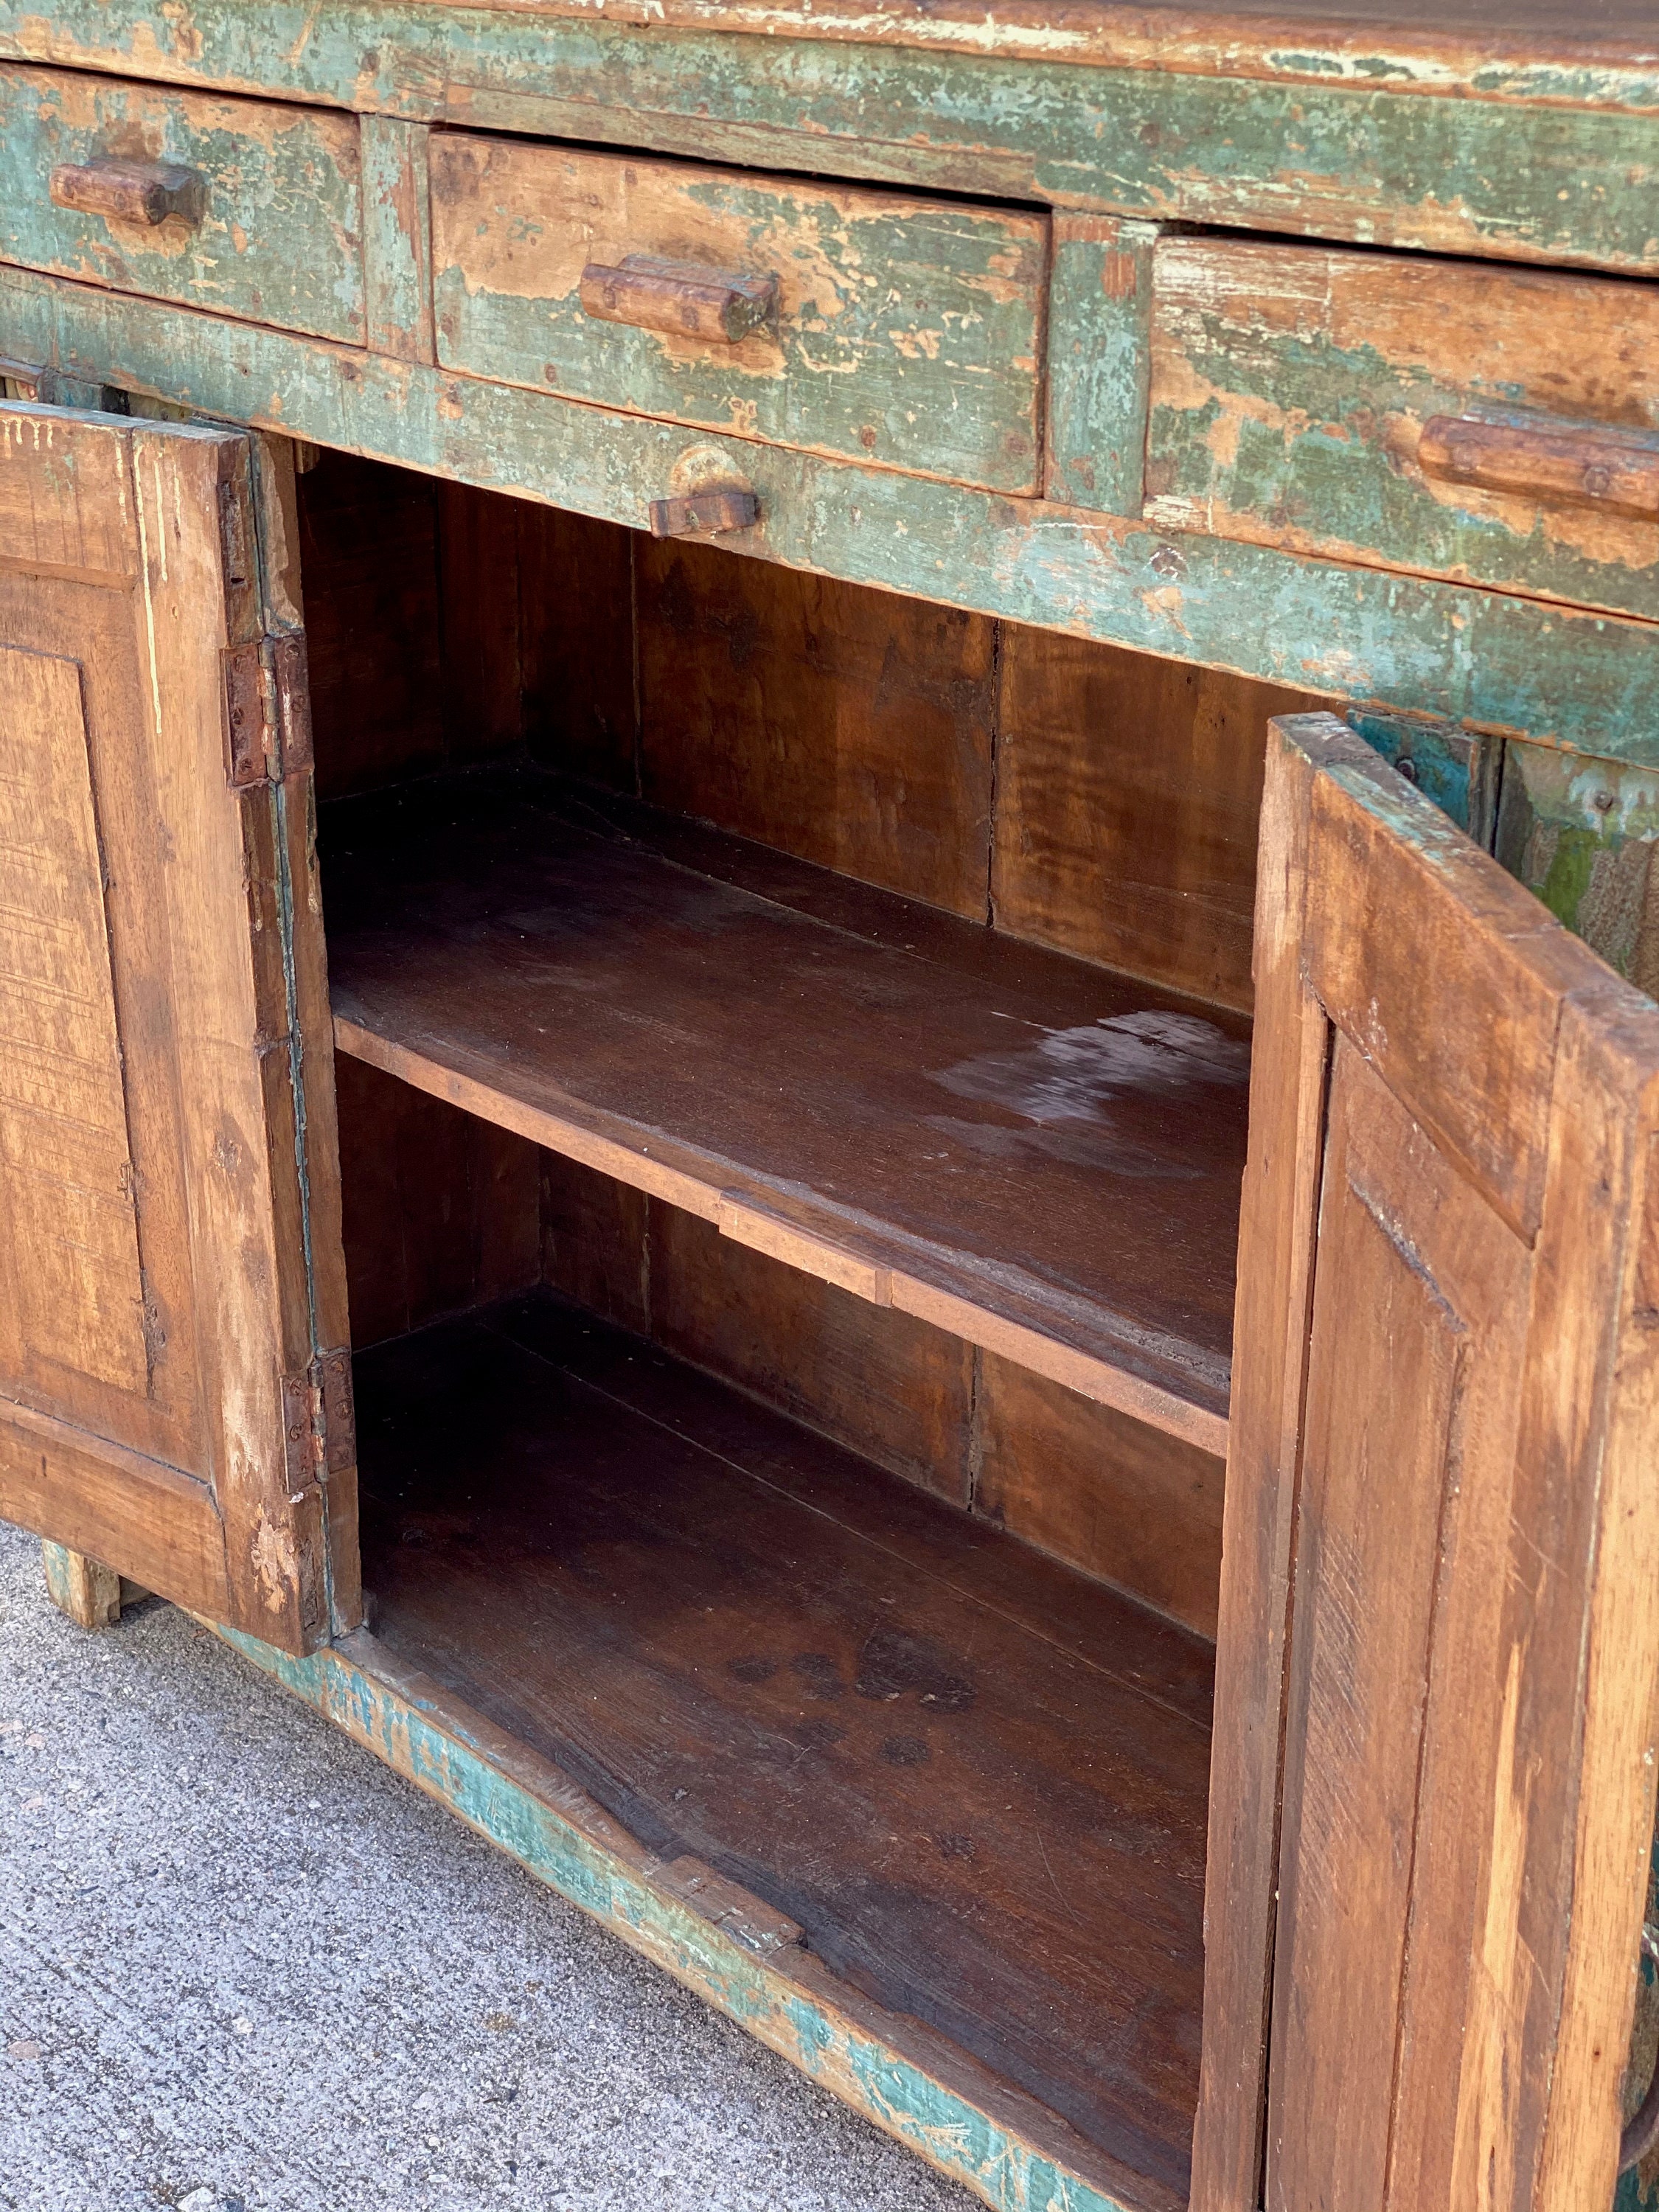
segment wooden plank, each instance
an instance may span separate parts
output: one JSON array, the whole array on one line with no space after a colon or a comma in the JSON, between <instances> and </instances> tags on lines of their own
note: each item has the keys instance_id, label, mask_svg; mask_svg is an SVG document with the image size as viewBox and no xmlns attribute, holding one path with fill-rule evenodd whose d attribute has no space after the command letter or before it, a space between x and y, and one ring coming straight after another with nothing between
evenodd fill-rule
<instances>
[{"instance_id":1,"label":"wooden plank","mask_svg":"<svg viewBox=\"0 0 1659 2212\"><path fill-rule=\"evenodd\" d=\"M368 114L361 118L366 344L371 350L404 360L430 364L436 360L432 294L431 222L428 162L429 131L426 126L386 115Z\"/></svg>"},{"instance_id":2,"label":"wooden plank","mask_svg":"<svg viewBox=\"0 0 1659 2212\"><path fill-rule=\"evenodd\" d=\"M54 1605L81 1628L92 1631L112 1625L120 1618L123 1578L95 1560L48 1540L42 1545L43 1565L49 1595Z\"/></svg>"},{"instance_id":3,"label":"wooden plank","mask_svg":"<svg viewBox=\"0 0 1659 2212\"><path fill-rule=\"evenodd\" d=\"M715 549L642 539L637 548L642 793L647 799L861 879L976 920L986 919L996 688L992 625L982 618L760 564L739 562Z\"/></svg>"},{"instance_id":4,"label":"wooden plank","mask_svg":"<svg viewBox=\"0 0 1659 2212\"><path fill-rule=\"evenodd\" d=\"M1100 216L1057 214L1051 223L1051 268L1048 307L1048 362L1044 494L1061 504L1135 517L1141 514L1150 381L1150 326L1155 225Z\"/></svg>"},{"instance_id":5,"label":"wooden plank","mask_svg":"<svg viewBox=\"0 0 1659 2212\"><path fill-rule=\"evenodd\" d=\"M1659 682L1659 628L1189 535L1180 542L1128 520L1015 502L929 482L732 441L731 467L752 477L763 503L763 527L747 534L752 553L791 565L1315 691L1623 757L1659 759L1646 706ZM90 365L130 386L173 394L212 412L643 527L648 501L665 487L688 434L633 417L325 349L308 342L0 269L0 313L14 350Z\"/></svg>"},{"instance_id":6,"label":"wooden plank","mask_svg":"<svg viewBox=\"0 0 1659 2212\"><path fill-rule=\"evenodd\" d=\"M1267 723L1273 714L1304 711L1316 702L1308 696L1012 624L1004 633L1000 672L997 817L992 908L998 927L1243 1012L1251 1006L1251 922L1255 891L1257 830Z\"/></svg>"},{"instance_id":7,"label":"wooden plank","mask_svg":"<svg viewBox=\"0 0 1659 2212\"><path fill-rule=\"evenodd\" d=\"M450 131L433 139L434 280L439 359L445 367L653 416L1020 494L1036 489L1039 347L1047 258L1046 223L1037 216L781 178ZM635 256L708 270L721 281L769 285L774 304L759 327L734 340L637 325L625 305L597 321L586 296L585 267L620 268Z\"/></svg>"},{"instance_id":8,"label":"wooden plank","mask_svg":"<svg viewBox=\"0 0 1659 2212\"><path fill-rule=\"evenodd\" d=\"M514 1740L432 1679L403 1665L365 1631L307 1659L295 1659L248 1636L221 1630L234 1650L630 1945L945 2174L968 2185L997 2212L1026 2212L1034 2204L1065 2204L1067 2212L1175 2212L1175 2202L1085 2177L1090 2149L1071 2136L1064 2151L1049 2148L1058 2124L915 2021L890 2014L796 1945L758 1955L732 1930L727 1913L711 1918L693 1893L555 1764Z\"/></svg>"},{"instance_id":9,"label":"wooden plank","mask_svg":"<svg viewBox=\"0 0 1659 2212\"><path fill-rule=\"evenodd\" d=\"M1217 1629L1224 1464L1220 1458L988 1353L982 1356L975 1402L975 1511L1079 1571L1110 1583L1212 1640Z\"/></svg>"},{"instance_id":10,"label":"wooden plank","mask_svg":"<svg viewBox=\"0 0 1659 2212\"><path fill-rule=\"evenodd\" d=\"M1256 928L1256 1024L1253 1037L1249 1148L1239 1231L1246 1263L1240 1274L1234 1337L1236 1365L1253 1379L1230 1426L1219 1599L1215 1729L1206 1865L1206 1943L1201 2087L1194 2137L1193 2212L1228 2212L1262 2203L1267 2046L1279 1871L1281 1749L1300 1431L1305 1383L1330 1026L1301 974L1307 895L1307 763L1273 734L1273 773L1264 796Z\"/></svg>"},{"instance_id":11,"label":"wooden plank","mask_svg":"<svg viewBox=\"0 0 1659 2212\"><path fill-rule=\"evenodd\" d=\"M1017 1548L948 1508L544 1297L408 1340L358 1364L366 1478L365 1567L380 1641L580 1780L613 1817L669 1862L691 1856L800 1925L811 1954L892 2010L908 2011L1098 2148L1097 2172L1142 2175L1155 2202L1181 2190L1196 2056L1201 1847L1208 1733L1175 1706L1195 1656L1167 1625L1028 1554L1012 1560L988 1604L964 1571L973 1555ZM1069 1606L1081 1648L1060 1650L1050 1616Z\"/></svg>"},{"instance_id":12,"label":"wooden plank","mask_svg":"<svg viewBox=\"0 0 1659 2212\"><path fill-rule=\"evenodd\" d=\"M8 67L0 73L0 245L5 258L37 270L361 344L366 337L357 120L310 107L225 99L54 70ZM56 205L46 188L54 169L131 151L137 146L147 159L180 166L204 181L201 221L173 213L156 226Z\"/></svg>"},{"instance_id":13,"label":"wooden plank","mask_svg":"<svg viewBox=\"0 0 1659 2212\"><path fill-rule=\"evenodd\" d=\"M1659 465L1650 426L1659 399L1659 301L1644 286L1423 258L1218 240L1164 239L1154 258L1147 517L1162 526L1433 574L1653 617L1658 611L1659 514L1620 504L1620 480L1636 457ZM1468 441L1508 429L1507 482L1499 487L1459 480L1439 449L1467 416Z\"/></svg>"},{"instance_id":14,"label":"wooden plank","mask_svg":"<svg viewBox=\"0 0 1659 2212\"><path fill-rule=\"evenodd\" d=\"M796 1259L824 1273L811 1247L828 1247L844 1284L848 1261L889 1278L888 1301L978 1341L998 1320L1088 1356L1090 1393L1121 1402L1116 1375L1165 1396L1149 1413L1212 1448L1225 1403L1233 1228L1248 1050L1237 1018L1173 1007L1155 991L762 852L768 896L739 887L749 846L704 836L736 860L738 883L653 854L653 811L612 800L613 831L586 791L563 796L556 779L507 771L420 786L356 805L325 826L333 997L341 1046L689 1211L718 1218L732 1197L803 1235ZM962 1315L924 1310L928 1284L963 1301ZM1003 1335L991 1348L1040 1358Z\"/></svg>"},{"instance_id":15,"label":"wooden plank","mask_svg":"<svg viewBox=\"0 0 1659 2212\"><path fill-rule=\"evenodd\" d=\"M746 19L714 0L669 0L646 40L629 21L547 10L280 0L252 20L236 0L199 0L187 44L173 37L160 0L66 0L46 26L27 0L9 0L0 17L0 51L27 58L300 97L490 130L636 145L643 131L656 151L890 180L1213 225L1305 230L1442 251L1647 269L1656 251L1642 185L1659 84L1649 42L1600 44L1580 24L1540 39L1472 21L1450 36L1438 21L1401 37L1396 7L1383 27L1332 26L1322 8L1285 35L1282 8L1272 23L1109 7L1055 20L1042 0L997 17L879 6L841 18L755 0ZM1515 101L1528 103L1526 165L1513 161Z\"/></svg>"},{"instance_id":16,"label":"wooden plank","mask_svg":"<svg viewBox=\"0 0 1659 2212\"><path fill-rule=\"evenodd\" d=\"M517 512L520 653L525 739L535 757L630 793L638 789L638 709L635 611L636 552L647 542L612 523L550 506L518 502Z\"/></svg>"}]
</instances>

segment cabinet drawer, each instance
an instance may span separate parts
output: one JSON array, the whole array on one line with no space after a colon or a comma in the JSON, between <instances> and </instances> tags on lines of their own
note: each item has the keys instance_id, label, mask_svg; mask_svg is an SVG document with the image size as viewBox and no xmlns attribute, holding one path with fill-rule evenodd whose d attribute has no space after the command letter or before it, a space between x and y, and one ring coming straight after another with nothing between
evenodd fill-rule
<instances>
[{"instance_id":1,"label":"cabinet drawer","mask_svg":"<svg viewBox=\"0 0 1659 2212\"><path fill-rule=\"evenodd\" d=\"M662 418L1011 492L1035 489L1039 339L1048 229L1043 217L902 195L453 133L434 137L432 155L434 271L440 362L447 367Z\"/></svg>"},{"instance_id":2,"label":"cabinet drawer","mask_svg":"<svg viewBox=\"0 0 1659 2212\"><path fill-rule=\"evenodd\" d=\"M362 343L365 327L358 125L354 117L306 107L188 93L56 70L0 67L0 257L28 268L327 337Z\"/></svg>"},{"instance_id":3,"label":"cabinet drawer","mask_svg":"<svg viewBox=\"0 0 1659 2212\"><path fill-rule=\"evenodd\" d=\"M1651 617L1659 605L1659 287L1382 254L1171 239L1156 252L1147 514L1164 526L1431 574Z\"/></svg>"}]
</instances>

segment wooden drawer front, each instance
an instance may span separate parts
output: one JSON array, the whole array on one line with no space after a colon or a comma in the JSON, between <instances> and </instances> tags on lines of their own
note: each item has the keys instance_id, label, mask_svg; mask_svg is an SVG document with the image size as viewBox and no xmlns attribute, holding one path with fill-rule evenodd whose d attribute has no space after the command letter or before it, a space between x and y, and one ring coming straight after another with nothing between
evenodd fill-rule
<instances>
[{"instance_id":1,"label":"wooden drawer front","mask_svg":"<svg viewBox=\"0 0 1659 2212\"><path fill-rule=\"evenodd\" d=\"M1651 617L1659 606L1659 287L1347 251L1169 240L1156 252L1147 515L1169 526L1445 576Z\"/></svg>"},{"instance_id":2,"label":"wooden drawer front","mask_svg":"<svg viewBox=\"0 0 1659 2212\"><path fill-rule=\"evenodd\" d=\"M179 92L56 70L0 68L0 257L30 268L331 338L362 343L365 328L358 126L356 118L317 109ZM143 172L173 179L172 206L139 207Z\"/></svg>"},{"instance_id":3,"label":"wooden drawer front","mask_svg":"<svg viewBox=\"0 0 1659 2212\"><path fill-rule=\"evenodd\" d=\"M1045 219L900 195L457 134L439 134L431 155L438 356L442 365L674 421L1015 493L1036 489L1039 328L1046 259ZM723 335L718 327L721 285L735 305ZM584 270L622 272L607 284Z\"/></svg>"}]
</instances>

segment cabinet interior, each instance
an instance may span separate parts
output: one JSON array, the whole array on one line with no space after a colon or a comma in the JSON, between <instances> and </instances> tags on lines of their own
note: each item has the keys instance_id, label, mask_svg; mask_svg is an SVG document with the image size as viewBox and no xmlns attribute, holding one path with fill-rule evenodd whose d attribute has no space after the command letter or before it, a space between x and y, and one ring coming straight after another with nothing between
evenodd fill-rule
<instances>
[{"instance_id":1,"label":"cabinet interior","mask_svg":"<svg viewBox=\"0 0 1659 2212\"><path fill-rule=\"evenodd\" d=\"M691 1856L744 1891L776 1945L805 1944L869 2002L1022 2107L1024 2131L1146 2206L1184 2202L1198 2074L1205 1831L1238 1180L1245 1146L1256 821L1267 718L1319 703L1304 695L799 574L335 454L299 478L371 1626L386 1644L562 1767L664 1862Z\"/></svg>"}]
</instances>

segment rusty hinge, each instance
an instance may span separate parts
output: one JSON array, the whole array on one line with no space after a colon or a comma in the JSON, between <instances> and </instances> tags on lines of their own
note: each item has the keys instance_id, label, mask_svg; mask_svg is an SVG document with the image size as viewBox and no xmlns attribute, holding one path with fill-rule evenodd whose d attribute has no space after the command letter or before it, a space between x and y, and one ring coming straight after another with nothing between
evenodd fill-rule
<instances>
[{"instance_id":1,"label":"rusty hinge","mask_svg":"<svg viewBox=\"0 0 1659 2212\"><path fill-rule=\"evenodd\" d=\"M351 1354L347 1349L324 1352L300 1374L281 1378L285 1463L290 1503L298 1503L307 1486L328 1475L343 1473L355 1466L356 1453Z\"/></svg>"},{"instance_id":2,"label":"rusty hinge","mask_svg":"<svg viewBox=\"0 0 1659 2212\"><path fill-rule=\"evenodd\" d=\"M309 771L314 763L304 632L290 631L226 650L224 657L228 738L228 776L232 789L240 789Z\"/></svg>"}]
</instances>

